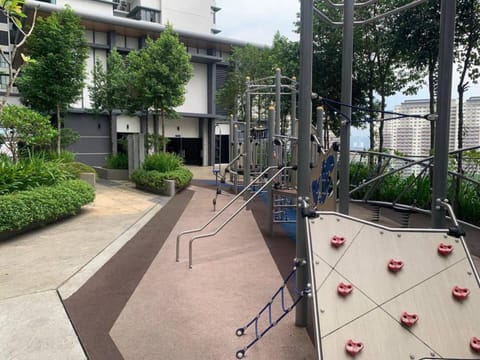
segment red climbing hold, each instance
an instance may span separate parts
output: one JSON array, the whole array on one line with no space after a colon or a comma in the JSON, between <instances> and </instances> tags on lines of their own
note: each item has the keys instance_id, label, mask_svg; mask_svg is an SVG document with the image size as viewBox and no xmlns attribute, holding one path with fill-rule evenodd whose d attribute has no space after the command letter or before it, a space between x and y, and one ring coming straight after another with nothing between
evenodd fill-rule
<instances>
[{"instance_id":1,"label":"red climbing hold","mask_svg":"<svg viewBox=\"0 0 480 360\"><path fill-rule=\"evenodd\" d=\"M462 301L466 299L470 293L470 290L467 288L462 288L458 286L455 286L452 290L452 294L454 298L460 301Z\"/></svg>"},{"instance_id":2,"label":"red climbing hold","mask_svg":"<svg viewBox=\"0 0 480 360\"><path fill-rule=\"evenodd\" d=\"M403 312L400 321L401 319L401 323L406 326L409 327L413 326L418 320L419 319L418 315L413 313Z\"/></svg>"},{"instance_id":3,"label":"red climbing hold","mask_svg":"<svg viewBox=\"0 0 480 360\"><path fill-rule=\"evenodd\" d=\"M400 271L403 267L404 266L404 262L400 260L398 260L390 259L388 263L388 269L392 272L396 272Z\"/></svg>"},{"instance_id":4,"label":"red climbing hold","mask_svg":"<svg viewBox=\"0 0 480 360\"><path fill-rule=\"evenodd\" d=\"M346 284L342 282L340 282L337 286L337 290L338 294L342 296L346 296L350 294L353 290L353 286L350 284Z\"/></svg>"},{"instance_id":5,"label":"red climbing hold","mask_svg":"<svg viewBox=\"0 0 480 360\"><path fill-rule=\"evenodd\" d=\"M470 346L472 349L473 350L480 353L480 338L474 337L472 337L470 341Z\"/></svg>"},{"instance_id":6,"label":"red climbing hold","mask_svg":"<svg viewBox=\"0 0 480 360\"><path fill-rule=\"evenodd\" d=\"M345 243L346 239L343 237L335 235L331 239L331 244L332 246L337 248L341 246Z\"/></svg>"},{"instance_id":7,"label":"red climbing hold","mask_svg":"<svg viewBox=\"0 0 480 360\"><path fill-rule=\"evenodd\" d=\"M356 342L351 339L349 339L346 344L345 347L346 352L352 356L356 356L357 355L363 350L364 346L365 345L361 342Z\"/></svg>"},{"instance_id":8,"label":"red climbing hold","mask_svg":"<svg viewBox=\"0 0 480 360\"><path fill-rule=\"evenodd\" d=\"M453 245L451 245L440 243L440 244L437 249L439 254L445 256L449 255L453 250Z\"/></svg>"}]
</instances>

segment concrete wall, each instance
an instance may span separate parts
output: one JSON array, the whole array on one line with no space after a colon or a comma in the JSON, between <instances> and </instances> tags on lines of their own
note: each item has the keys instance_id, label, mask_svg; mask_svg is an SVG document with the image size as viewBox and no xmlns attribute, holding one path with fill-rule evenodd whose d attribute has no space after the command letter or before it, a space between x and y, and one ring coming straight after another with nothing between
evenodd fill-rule
<instances>
[{"instance_id":1,"label":"concrete wall","mask_svg":"<svg viewBox=\"0 0 480 360\"><path fill-rule=\"evenodd\" d=\"M163 24L171 23L177 29L185 30L194 32L210 34L213 26L213 15L210 7L214 4L212 0L185 0L181 1L177 0L162 0L162 12L161 16Z\"/></svg>"},{"instance_id":2,"label":"concrete wall","mask_svg":"<svg viewBox=\"0 0 480 360\"><path fill-rule=\"evenodd\" d=\"M116 129L117 127L117 132L122 133L140 133L141 131L140 119L136 116L131 116L125 115L121 114L123 115L118 115L116 118L117 124Z\"/></svg>"},{"instance_id":3,"label":"concrete wall","mask_svg":"<svg viewBox=\"0 0 480 360\"><path fill-rule=\"evenodd\" d=\"M110 128L108 116L104 115L95 116L90 114L83 114L69 113L66 118L64 123L65 127L70 128L80 133L81 137L77 143L70 146L69 150L76 153L77 161L84 162L90 165L99 166L104 166L106 157L110 154L111 143L110 136Z\"/></svg>"},{"instance_id":4,"label":"concrete wall","mask_svg":"<svg viewBox=\"0 0 480 360\"><path fill-rule=\"evenodd\" d=\"M189 82L186 87L185 101L183 105L179 106L176 110L178 112L193 113L204 114L208 113L208 73L206 64L193 63L194 73L192 78Z\"/></svg>"},{"instance_id":5,"label":"concrete wall","mask_svg":"<svg viewBox=\"0 0 480 360\"><path fill-rule=\"evenodd\" d=\"M113 15L113 7L111 3L98 1L94 0L85 0L77 1L79 0L74 1L70 0L56 0L57 5L63 6L67 4L73 8L71 9L76 9L84 11L88 11L88 12L97 14L99 13L109 15Z\"/></svg>"}]
</instances>

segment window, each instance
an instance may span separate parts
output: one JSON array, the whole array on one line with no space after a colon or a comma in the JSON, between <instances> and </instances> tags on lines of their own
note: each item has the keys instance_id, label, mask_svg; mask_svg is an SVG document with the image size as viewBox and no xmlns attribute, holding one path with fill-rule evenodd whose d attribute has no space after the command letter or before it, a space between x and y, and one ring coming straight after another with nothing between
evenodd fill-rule
<instances>
[{"instance_id":1,"label":"window","mask_svg":"<svg viewBox=\"0 0 480 360\"><path fill-rule=\"evenodd\" d=\"M138 20L151 22L160 23L161 21L160 15L161 15L160 11L152 9L140 7L136 6L127 17L132 18Z\"/></svg>"}]
</instances>

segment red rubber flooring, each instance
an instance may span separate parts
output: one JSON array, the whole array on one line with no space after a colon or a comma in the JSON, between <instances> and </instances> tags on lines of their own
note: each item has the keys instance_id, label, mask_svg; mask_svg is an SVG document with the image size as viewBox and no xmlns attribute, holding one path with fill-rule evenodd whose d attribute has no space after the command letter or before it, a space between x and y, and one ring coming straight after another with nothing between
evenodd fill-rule
<instances>
[{"instance_id":1,"label":"red rubber flooring","mask_svg":"<svg viewBox=\"0 0 480 360\"><path fill-rule=\"evenodd\" d=\"M236 351L247 345L253 338L253 328L242 337L235 336L235 330L244 325L261 309L283 282L283 277L290 272L295 254L295 244L275 225L273 237L266 236L266 220L264 204L255 201L249 210L243 210L217 235L194 242L193 269L188 269L188 235L182 238L181 262L175 262L175 240L179 232L201 226L214 214L212 204L215 191L213 187L202 187L197 183L177 195L131 240L113 257L82 287L65 301L65 306L89 359L174 359L178 360L203 359L234 359ZM247 352L247 359L314 359L313 346L305 329L294 326L295 317L294 313L288 315ZM232 195L221 193L216 204L218 210L231 199ZM239 202L226 212L227 216L240 206ZM211 231L216 227L209 226L203 233ZM226 218L219 216L220 223ZM291 300L287 293L287 301Z\"/></svg>"}]
</instances>

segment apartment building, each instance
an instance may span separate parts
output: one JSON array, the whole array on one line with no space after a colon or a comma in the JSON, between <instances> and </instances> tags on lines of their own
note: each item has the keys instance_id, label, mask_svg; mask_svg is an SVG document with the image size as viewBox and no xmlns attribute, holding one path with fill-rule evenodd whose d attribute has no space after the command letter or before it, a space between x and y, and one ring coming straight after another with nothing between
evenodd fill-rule
<instances>
[{"instance_id":1,"label":"apartment building","mask_svg":"<svg viewBox=\"0 0 480 360\"><path fill-rule=\"evenodd\" d=\"M63 10L68 4L81 19L90 48L87 63L87 82L91 82L94 63L97 58L105 63L109 52L114 48L123 53L139 49L143 46L147 37L156 38L164 31L166 23L171 24L189 53L195 73L186 88L186 99L184 104L176 109L181 118L165 120L166 135L169 139L168 150L183 155L187 164L208 165L212 164L216 123L225 118L225 114L216 106L215 97L217 89L223 84L227 70L226 59L234 46L245 46L245 42L219 37L220 30L216 27L216 15L219 10L214 0L57 0L45 1L27 0L25 6L25 12L30 15L37 6L40 16L47 16L51 13ZM110 130L110 119L105 115L93 115L90 110L91 106L88 89L84 88L81 98L71 107L63 125L79 132L82 138L70 148L77 154L78 160L91 165L103 165L107 156L117 149L119 141L129 134L153 132L153 118L116 113ZM229 137L228 131L223 131L222 136Z\"/></svg>"},{"instance_id":2,"label":"apartment building","mask_svg":"<svg viewBox=\"0 0 480 360\"><path fill-rule=\"evenodd\" d=\"M464 148L478 146L480 145L480 97L470 97L464 104L464 131L463 146Z\"/></svg>"},{"instance_id":3,"label":"apartment building","mask_svg":"<svg viewBox=\"0 0 480 360\"><path fill-rule=\"evenodd\" d=\"M406 117L408 118L385 121L384 132L384 148L396 150L408 156L415 157L424 157L429 155L430 151L430 121L423 119ZM430 107L428 98L418 100L407 100L394 107L394 112L403 114L424 116L430 114ZM450 114L450 125L449 150L451 151L457 148L457 135L458 123L457 121L458 107L456 100L452 100Z\"/></svg>"}]
</instances>

